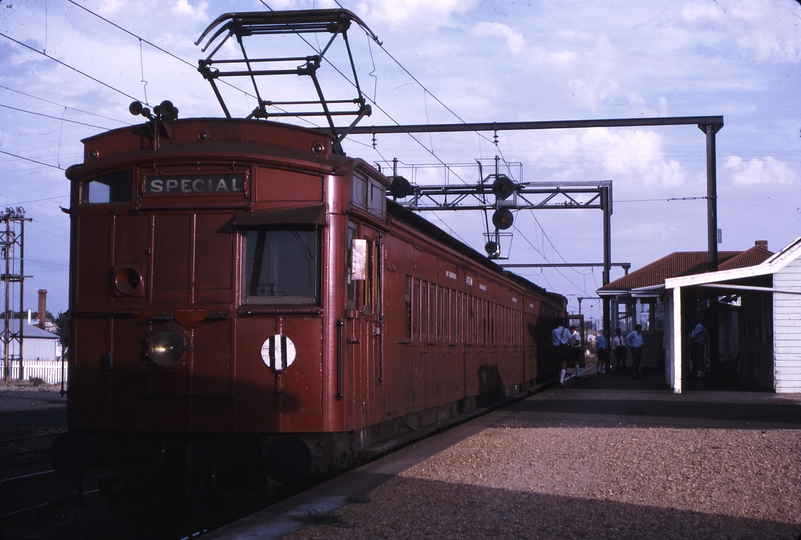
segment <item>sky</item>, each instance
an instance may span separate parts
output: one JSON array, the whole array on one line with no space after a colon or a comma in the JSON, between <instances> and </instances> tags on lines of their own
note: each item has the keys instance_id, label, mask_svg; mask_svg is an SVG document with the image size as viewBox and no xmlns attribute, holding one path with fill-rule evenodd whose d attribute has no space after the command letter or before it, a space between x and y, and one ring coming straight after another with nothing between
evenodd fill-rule
<instances>
[{"instance_id":1,"label":"sky","mask_svg":"<svg viewBox=\"0 0 801 540\"><path fill-rule=\"evenodd\" d=\"M360 84L374 112L359 125L467 123L723 115L725 125L717 134L717 221L723 235L718 250L746 250L762 239L775 252L801 235L801 5L797 0L702 0L667 2L620 0L523 1L441 0L279 1L221 0L0 0L0 209L23 208L26 214L24 307L36 310L37 289L48 290L48 310L56 314L68 308L69 236L69 184L63 170L82 161L82 138L144 120L127 112L132 100L154 105L169 98L179 109L180 118L224 116L218 101L195 67L205 53L193 43L216 17L229 12L342 7L352 11L379 37L380 45L357 27L348 31ZM612 181L611 261L630 263L633 271L674 251L707 251L706 149L704 132L689 126L524 131L483 133L351 136L342 143L347 154L387 168L397 157L399 172L417 184L475 183L495 170L495 163L516 182L554 183ZM603 223L600 209L516 211L514 225L501 240L501 263L602 263ZM600 301L592 298L603 283L601 268L517 268L516 273L569 298L569 311L600 319ZM483 253L485 219L479 211L425 212L423 216ZM338 70L347 71L337 42L320 74L328 98L356 95ZM295 76L270 83L268 100L306 92L309 82ZM257 45L270 55L311 46L293 38ZM255 104L244 92L229 91L233 116L246 116ZM623 269L614 267L611 279L622 277Z\"/></svg>"}]
</instances>

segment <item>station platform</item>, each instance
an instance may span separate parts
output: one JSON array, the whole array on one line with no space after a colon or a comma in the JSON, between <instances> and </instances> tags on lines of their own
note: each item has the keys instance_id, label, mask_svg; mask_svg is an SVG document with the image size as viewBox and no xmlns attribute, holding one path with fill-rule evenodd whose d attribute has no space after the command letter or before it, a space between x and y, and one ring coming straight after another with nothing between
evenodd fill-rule
<instances>
[{"instance_id":1,"label":"station platform","mask_svg":"<svg viewBox=\"0 0 801 540\"><path fill-rule=\"evenodd\" d=\"M636 381L626 374L596 375L594 364L562 388L554 383L539 388L532 395L353 470L286 501L203 536L210 539L403 538L707 538L798 538L801 533L801 394L783 394L704 387L703 381L689 385L682 394L675 394L664 384L662 373L645 373Z\"/></svg>"}]
</instances>

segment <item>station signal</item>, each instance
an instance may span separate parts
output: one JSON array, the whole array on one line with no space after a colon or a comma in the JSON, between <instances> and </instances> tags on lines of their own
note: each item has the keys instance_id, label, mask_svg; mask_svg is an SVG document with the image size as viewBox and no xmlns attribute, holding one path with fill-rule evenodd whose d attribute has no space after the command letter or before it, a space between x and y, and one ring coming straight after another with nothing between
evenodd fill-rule
<instances>
[{"instance_id":1,"label":"station signal","mask_svg":"<svg viewBox=\"0 0 801 540\"><path fill-rule=\"evenodd\" d=\"M492 222L495 227L500 230L504 230L508 229L512 226L514 219L512 212L507 208L498 208L493 214L492 218Z\"/></svg>"}]
</instances>

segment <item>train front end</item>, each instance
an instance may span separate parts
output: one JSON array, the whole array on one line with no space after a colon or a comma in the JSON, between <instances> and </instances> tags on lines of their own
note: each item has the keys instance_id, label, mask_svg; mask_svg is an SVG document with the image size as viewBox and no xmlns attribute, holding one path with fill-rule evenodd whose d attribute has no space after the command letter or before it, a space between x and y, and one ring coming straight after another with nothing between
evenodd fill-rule
<instances>
[{"instance_id":1,"label":"train front end","mask_svg":"<svg viewBox=\"0 0 801 540\"><path fill-rule=\"evenodd\" d=\"M85 162L66 171L71 183L71 265L68 421L71 432L55 443L51 453L56 470L77 476L96 464L140 478L170 470L189 479L201 467L199 483L213 481L221 492L257 489L267 472L282 482L327 466L310 440L296 435L341 430L325 404L336 403L337 374L333 363L324 360L336 354L336 321L325 310L338 293L328 283L335 281L329 254L333 236L346 234L331 222L331 206L338 206L336 186L351 160L332 152L332 138L312 131L266 122L216 119L166 120L155 118L146 124L109 132L85 140Z\"/></svg>"}]
</instances>

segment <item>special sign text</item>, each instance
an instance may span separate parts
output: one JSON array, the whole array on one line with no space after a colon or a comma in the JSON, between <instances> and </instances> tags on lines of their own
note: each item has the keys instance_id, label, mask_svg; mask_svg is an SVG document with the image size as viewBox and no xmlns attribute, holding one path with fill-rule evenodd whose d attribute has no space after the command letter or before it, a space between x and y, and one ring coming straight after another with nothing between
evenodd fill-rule
<instances>
[{"instance_id":1,"label":"special sign text","mask_svg":"<svg viewBox=\"0 0 801 540\"><path fill-rule=\"evenodd\" d=\"M198 175L186 176L146 177L145 193L153 195L211 193L244 192L244 174L223 174L221 175Z\"/></svg>"}]
</instances>

